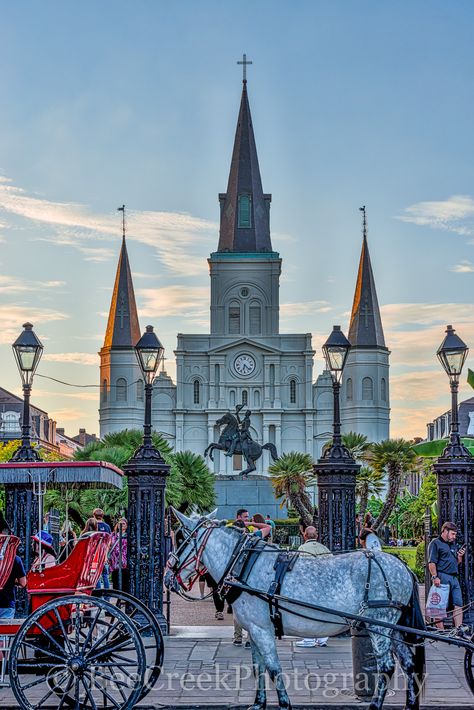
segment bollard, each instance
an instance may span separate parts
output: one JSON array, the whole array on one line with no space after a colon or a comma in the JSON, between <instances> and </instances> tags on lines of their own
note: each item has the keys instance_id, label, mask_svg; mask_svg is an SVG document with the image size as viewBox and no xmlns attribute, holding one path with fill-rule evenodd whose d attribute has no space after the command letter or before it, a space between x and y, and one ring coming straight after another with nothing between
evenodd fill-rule
<instances>
[{"instance_id":1,"label":"bollard","mask_svg":"<svg viewBox=\"0 0 474 710\"><path fill-rule=\"evenodd\" d=\"M351 628L351 638L354 692L359 699L366 699L372 697L375 691L377 679L377 666L376 659L368 632L365 626L361 628Z\"/></svg>"}]
</instances>

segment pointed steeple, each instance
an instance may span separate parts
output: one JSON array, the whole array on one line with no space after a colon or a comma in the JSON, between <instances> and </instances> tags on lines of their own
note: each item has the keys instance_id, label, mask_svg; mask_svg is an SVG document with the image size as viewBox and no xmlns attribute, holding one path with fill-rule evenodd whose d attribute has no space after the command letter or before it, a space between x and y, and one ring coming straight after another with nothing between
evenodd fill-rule
<instances>
[{"instance_id":1,"label":"pointed steeple","mask_svg":"<svg viewBox=\"0 0 474 710\"><path fill-rule=\"evenodd\" d=\"M272 252L269 221L271 195L263 192L247 90L246 67L249 63L244 55L243 65L244 71L243 87L227 190L228 192L218 195L221 207L220 230L218 252Z\"/></svg>"},{"instance_id":2,"label":"pointed steeple","mask_svg":"<svg viewBox=\"0 0 474 710\"><path fill-rule=\"evenodd\" d=\"M371 347L385 347L384 335L369 252L367 240L367 228L366 211L365 206L360 208L363 214L363 241L358 273L351 316L348 338L352 346Z\"/></svg>"},{"instance_id":3,"label":"pointed steeple","mask_svg":"<svg viewBox=\"0 0 474 710\"><path fill-rule=\"evenodd\" d=\"M130 348L135 346L141 336L132 279L126 244L125 223L125 205L117 209L123 212L122 232L123 230L122 243L113 292L104 344L104 348Z\"/></svg>"}]
</instances>

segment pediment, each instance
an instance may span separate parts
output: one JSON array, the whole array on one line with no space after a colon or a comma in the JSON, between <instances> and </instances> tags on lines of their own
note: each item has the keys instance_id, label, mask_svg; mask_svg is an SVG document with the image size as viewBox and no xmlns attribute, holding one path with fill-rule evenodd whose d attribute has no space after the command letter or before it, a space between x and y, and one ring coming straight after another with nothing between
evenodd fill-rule
<instances>
[{"instance_id":1,"label":"pediment","mask_svg":"<svg viewBox=\"0 0 474 710\"><path fill-rule=\"evenodd\" d=\"M263 353L279 355L281 354L281 350L272 347L256 341L246 338L241 338L210 349L208 350L209 354L214 354L225 353L236 348L248 347L255 351L259 351Z\"/></svg>"}]
</instances>

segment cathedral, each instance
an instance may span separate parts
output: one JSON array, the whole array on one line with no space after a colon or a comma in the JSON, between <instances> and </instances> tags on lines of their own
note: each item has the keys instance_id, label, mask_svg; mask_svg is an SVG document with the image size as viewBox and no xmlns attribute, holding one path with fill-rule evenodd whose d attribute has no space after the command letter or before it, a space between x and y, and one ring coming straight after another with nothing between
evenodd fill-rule
<instances>
[{"instance_id":1,"label":"cathedral","mask_svg":"<svg viewBox=\"0 0 474 710\"><path fill-rule=\"evenodd\" d=\"M309 453L315 460L320 456L323 444L332 436L333 397L331 374L325 371L315 379L313 375L314 355L311 333L293 334L279 333L279 291L282 259L272 246L270 223L271 195L263 190L246 83L244 79L227 189L219 195L220 230L217 248L208 258L210 278L210 332L206 334L178 334L175 353L177 369L176 384L163 369L155 379L153 394L153 426L167 437L176 450L190 450L202 455L209 444L218 440L220 431L215 422L226 412L233 411L239 403L251 411L251 436L261 444L274 443L279 454L295 450ZM341 388L342 430L360 432L373 442L389 438L389 351L386 347L369 252L364 213L364 224L361 253L348 335L351 346ZM142 428L144 414L143 385L133 346L141 336L125 236L121 249L104 343L100 353L101 398L100 403L100 436L128 427ZM227 457L217 451L214 462L207 461L219 479L235 476L242 468L241 455ZM257 463L257 474L265 475L270 460L266 450Z\"/></svg>"}]
</instances>

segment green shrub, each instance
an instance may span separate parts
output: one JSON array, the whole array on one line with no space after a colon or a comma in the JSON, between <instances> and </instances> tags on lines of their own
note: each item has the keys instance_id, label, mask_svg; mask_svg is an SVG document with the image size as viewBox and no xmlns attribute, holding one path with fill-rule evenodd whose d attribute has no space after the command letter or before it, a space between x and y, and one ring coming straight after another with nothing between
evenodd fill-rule
<instances>
[{"instance_id":1,"label":"green shrub","mask_svg":"<svg viewBox=\"0 0 474 710\"><path fill-rule=\"evenodd\" d=\"M425 541L421 541L416 548L416 568L421 568L422 570L425 566Z\"/></svg>"},{"instance_id":2,"label":"green shrub","mask_svg":"<svg viewBox=\"0 0 474 710\"><path fill-rule=\"evenodd\" d=\"M417 566L416 559L417 549L413 547L384 547L383 550L385 552L393 555L399 558L406 563L411 570L415 572Z\"/></svg>"}]
</instances>

